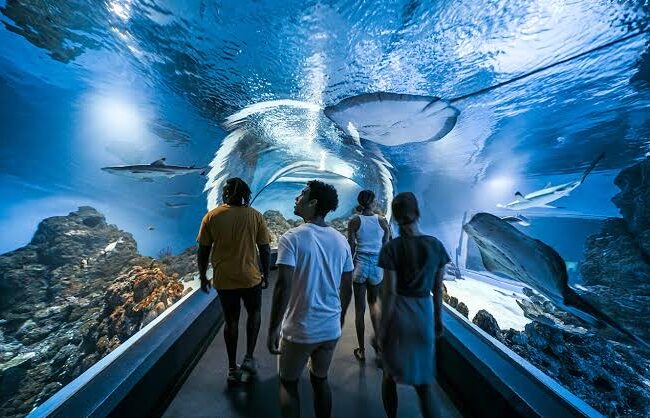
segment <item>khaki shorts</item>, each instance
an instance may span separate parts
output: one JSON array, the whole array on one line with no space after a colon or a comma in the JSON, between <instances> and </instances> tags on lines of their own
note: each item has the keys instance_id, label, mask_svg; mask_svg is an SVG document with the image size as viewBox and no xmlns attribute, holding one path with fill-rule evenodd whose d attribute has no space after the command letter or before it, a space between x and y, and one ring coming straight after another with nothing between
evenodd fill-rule
<instances>
[{"instance_id":1,"label":"khaki shorts","mask_svg":"<svg viewBox=\"0 0 650 418\"><path fill-rule=\"evenodd\" d=\"M326 378L338 339L309 344L291 342L283 338L280 343L279 370L279 374L281 379L292 381L299 379L308 360L310 371L315 377Z\"/></svg>"}]
</instances>

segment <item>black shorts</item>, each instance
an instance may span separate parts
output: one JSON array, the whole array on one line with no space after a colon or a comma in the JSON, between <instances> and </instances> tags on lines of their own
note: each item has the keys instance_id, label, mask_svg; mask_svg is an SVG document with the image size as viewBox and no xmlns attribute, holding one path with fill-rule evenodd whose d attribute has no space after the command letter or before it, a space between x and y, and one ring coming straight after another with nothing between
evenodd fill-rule
<instances>
[{"instance_id":1,"label":"black shorts","mask_svg":"<svg viewBox=\"0 0 650 418\"><path fill-rule=\"evenodd\" d=\"M243 300L244 305L248 313L252 313L261 309L261 303L262 289L261 283L251 288L246 288L222 290L218 290L218 293L223 311L226 319L230 318L235 319L239 317L240 309L240 300Z\"/></svg>"}]
</instances>

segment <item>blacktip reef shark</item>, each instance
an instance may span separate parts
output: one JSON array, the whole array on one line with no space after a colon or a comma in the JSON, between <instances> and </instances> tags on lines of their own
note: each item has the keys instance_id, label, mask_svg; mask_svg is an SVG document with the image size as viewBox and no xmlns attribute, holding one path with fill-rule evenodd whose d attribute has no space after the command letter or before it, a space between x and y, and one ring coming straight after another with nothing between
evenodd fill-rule
<instances>
[{"instance_id":1,"label":"blacktip reef shark","mask_svg":"<svg viewBox=\"0 0 650 418\"><path fill-rule=\"evenodd\" d=\"M477 213L462 229L477 243L485 268L490 272L502 274L512 279L520 281L546 297L554 304L590 324L601 327L606 324L647 349L650 349L650 345L621 326L617 322L587 301L568 285L567 266L561 256L551 247L539 240L529 237L507 222L489 213Z\"/></svg>"},{"instance_id":2,"label":"blacktip reef shark","mask_svg":"<svg viewBox=\"0 0 650 418\"><path fill-rule=\"evenodd\" d=\"M170 178L181 175L185 175L195 173L199 173L205 176L205 168L201 168L193 166L183 166L169 165L165 164L165 157L148 164L128 165L103 167L102 170L112 174L120 175L150 182L157 177L163 177Z\"/></svg>"},{"instance_id":3,"label":"blacktip reef shark","mask_svg":"<svg viewBox=\"0 0 650 418\"><path fill-rule=\"evenodd\" d=\"M497 203L497 207L513 210L520 210L532 208L557 208L548 204L563 197L567 196L584 182L586 178L599 162L606 155L602 152L590 165L583 174L580 179L570 182L554 186L549 183L543 189L524 195L518 191L515 194L517 199L505 205Z\"/></svg>"}]
</instances>

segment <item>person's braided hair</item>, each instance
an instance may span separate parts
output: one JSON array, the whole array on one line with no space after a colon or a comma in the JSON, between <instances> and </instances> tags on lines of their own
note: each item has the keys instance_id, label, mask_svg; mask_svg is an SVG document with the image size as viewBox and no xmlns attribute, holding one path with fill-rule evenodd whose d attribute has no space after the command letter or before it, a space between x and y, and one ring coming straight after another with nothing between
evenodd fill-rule
<instances>
[{"instance_id":1,"label":"person's braided hair","mask_svg":"<svg viewBox=\"0 0 650 418\"><path fill-rule=\"evenodd\" d=\"M223 202L231 206L249 206L252 193L247 183L240 178L236 177L227 180L223 190L223 194L222 198Z\"/></svg>"},{"instance_id":2,"label":"person's braided hair","mask_svg":"<svg viewBox=\"0 0 650 418\"><path fill-rule=\"evenodd\" d=\"M375 199L375 195L373 191L369 190L362 190L358 195L357 199L359 204L356 208L358 212L363 212L365 209L370 208Z\"/></svg>"}]
</instances>

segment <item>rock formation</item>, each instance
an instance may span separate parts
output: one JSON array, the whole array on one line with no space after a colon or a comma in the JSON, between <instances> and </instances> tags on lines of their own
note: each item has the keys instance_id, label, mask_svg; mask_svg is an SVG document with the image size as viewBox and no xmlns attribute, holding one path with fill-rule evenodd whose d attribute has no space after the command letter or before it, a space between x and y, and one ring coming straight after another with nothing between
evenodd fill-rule
<instances>
[{"instance_id":1,"label":"rock formation","mask_svg":"<svg viewBox=\"0 0 650 418\"><path fill-rule=\"evenodd\" d=\"M291 228L298 226L302 224L302 220L285 219L281 212L274 210L267 210L263 215L271 234L271 248L277 248L277 241L281 235ZM327 220L328 224L334 228L346 237L347 237L347 225L350 217L342 217L331 220Z\"/></svg>"},{"instance_id":2,"label":"rock formation","mask_svg":"<svg viewBox=\"0 0 650 418\"><path fill-rule=\"evenodd\" d=\"M134 334L182 296L184 288L177 276L189 268L181 261L189 257L172 257L164 263L138 255L136 242L130 234L106 223L104 216L91 207L82 207L76 212L43 220L30 243L24 247L0 256L0 417L22 417Z\"/></svg>"},{"instance_id":3,"label":"rock formation","mask_svg":"<svg viewBox=\"0 0 650 418\"><path fill-rule=\"evenodd\" d=\"M527 299L516 300L526 317L532 320L523 331L500 329L495 318L483 309L474 317L473 322L600 412L607 416L642 417L650 416L650 392L646 383L650 380L650 353L643 351L611 330L593 330L575 317L557 308L542 296L529 289L523 289ZM650 158L620 171L614 182L621 190L612 200L620 210L622 218L610 218L604 221L600 232L588 238L585 247L585 260L581 263L582 287L580 294L644 340L650 341L650 242ZM443 296L448 304L458 310L462 302L447 294L445 289Z\"/></svg>"},{"instance_id":4,"label":"rock formation","mask_svg":"<svg viewBox=\"0 0 650 418\"><path fill-rule=\"evenodd\" d=\"M650 343L650 157L621 171L615 179L615 183L621 190L612 200L620 210L623 218L609 218L604 222L601 232L588 238L585 249L585 260L581 266L581 273L584 280L582 286L589 290L583 295L595 303L624 326L643 339Z\"/></svg>"}]
</instances>

